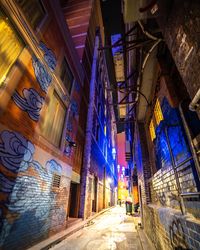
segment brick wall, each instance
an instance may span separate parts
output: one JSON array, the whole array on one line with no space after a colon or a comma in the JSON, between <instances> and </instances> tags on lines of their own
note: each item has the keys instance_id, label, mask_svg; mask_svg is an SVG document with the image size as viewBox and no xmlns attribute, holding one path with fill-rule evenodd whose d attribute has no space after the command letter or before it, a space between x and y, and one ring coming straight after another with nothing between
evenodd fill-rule
<instances>
[{"instance_id":1,"label":"brick wall","mask_svg":"<svg viewBox=\"0 0 200 250\"><path fill-rule=\"evenodd\" d=\"M172 5L168 16L166 16L166 19L162 18L159 19L159 23L162 29L163 34L166 42L170 50L176 65L189 93L190 97L193 98L199 88L199 69L198 64L199 46L200 36L199 38L200 23L199 19L200 13L200 5L199 1L175 0Z\"/></svg>"},{"instance_id":2,"label":"brick wall","mask_svg":"<svg viewBox=\"0 0 200 250\"><path fill-rule=\"evenodd\" d=\"M191 216L184 216L177 210L169 208L162 208L158 206L154 205L145 206L144 213L144 229L146 233L149 238L154 244L156 249L160 250L183 249L200 249L200 224L198 220L196 220Z\"/></svg>"},{"instance_id":3,"label":"brick wall","mask_svg":"<svg viewBox=\"0 0 200 250\"><path fill-rule=\"evenodd\" d=\"M54 15L50 1L44 1L48 16L45 20L40 32L34 35L38 38L38 51L40 40L44 43L51 59L58 66L53 70L47 70L51 74L53 80L49 84L49 88L44 91L43 87L47 79L47 75L38 74L39 69L34 69L34 63L37 63L37 67L42 67L35 58L36 55L43 64L45 51L39 55L32 50L32 40L27 41L27 47L22 53L16 64L9 73L7 83L10 90L6 93L9 95L8 101L8 105L1 110L0 125L0 194L1 198L0 213L0 249L24 249L49 236L65 228L66 226L67 210L72 170L72 159L73 153L68 157L64 152L66 145L65 139L63 142L63 149L55 146L42 136L39 125L42 115L46 113L44 108L48 103L49 97L45 94L51 92L55 86L62 101L66 101L65 96L54 77L60 77L60 68L64 53L69 61L72 72L76 80L76 86L74 86L71 97L76 103L79 111L80 94L81 86L81 82L79 77L82 73L78 72L80 65L74 66L73 58L77 63L77 61L73 54L74 48L69 49L69 44L66 44L58 22ZM75 127L70 137L75 138L77 130L78 119L78 114L74 114L74 118L71 124ZM76 172L80 172L80 163L75 166ZM26 56L23 60L19 61L24 52ZM6 13L10 11L7 5L5 7ZM53 6L57 9L59 7L58 2ZM16 85L15 78L19 80ZM46 67L51 67L47 63Z\"/></svg>"},{"instance_id":4,"label":"brick wall","mask_svg":"<svg viewBox=\"0 0 200 250\"><path fill-rule=\"evenodd\" d=\"M161 76L158 81L156 91L153 95L153 104L158 97L163 112L164 120L158 124L154 122L155 130L157 137L154 141L151 141L149 130L149 124L152 117L154 104L149 107L143 124L137 124L135 140L136 145L135 150L136 164L138 172L138 184L141 189L142 212L144 229L155 246L157 250L178 249L199 249L200 232L199 223L199 211L200 205L199 195L194 193L198 191L198 181L196 177L196 171L187 140L178 108L180 102L189 96L192 96L197 89L196 85L190 85L184 80L183 72L179 74L172 60L168 64L165 56L158 62L161 69ZM176 49L169 46L178 69L180 71L177 61L177 56L179 56L180 63L187 64L190 57L183 63L180 59L181 52ZM170 143L175 161L177 180L175 176L174 168L173 168L170 154L166 154L165 148L169 147ZM184 14L180 17L176 15L185 9L185 1L183 1L183 7L178 9L176 8L172 10L173 14L171 18L177 19L184 18ZM170 34L165 35L166 40L173 36L178 35L175 31L177 24L172 22L170 24ZM173 130L172 125L177 126L176 134ZM176 42L174 37L171 45L175 46ZM185 193L193 193L192 197ZM152 178L146 173L152 173ZM169 139L167 147L167 134ZM168 27L167 25L166 32L169 32ZM161 159L159 153L163 154ZM180 74L184 81L181 81ZM159 140L162 141L159 147ZM185 211L184 216L181 210ZM180 163L187 160L184 164ZM187 66L186 72L190 66ZM165 131L163 134L159 131ZM187 73L189 78L189 70ZM170 128L171 130L171 138L170 135ZM180 147L180 141L182 146Z\"/></svg>"},{"instance_id":5,"label":"brick wall","mask_svg":"<svg viewBox=\"0 0 200 250\"><path fill-rule=\"evenodd\" d=\"M135 141L135 157L138 174L138 185L140 188L138 189L141 189L141 193L139 193L141 199L143 204L149 203L150 198L149 194L150 196L148 184L147 179L150 178L151 174L149 167L150 167L149 157L147 147L147 142L145 128L143 123L138 123L136 132L137 131L135 135L136 136Z\"/></svg>"}]
</instances>

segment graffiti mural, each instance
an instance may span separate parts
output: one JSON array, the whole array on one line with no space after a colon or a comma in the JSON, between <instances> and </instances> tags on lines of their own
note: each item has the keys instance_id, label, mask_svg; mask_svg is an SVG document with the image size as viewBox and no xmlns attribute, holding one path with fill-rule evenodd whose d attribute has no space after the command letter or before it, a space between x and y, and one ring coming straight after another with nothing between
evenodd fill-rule
<instances>
[{"instance_id":1,"label":"graffiti mural","mask_svg":"<svg viewBox=\"0 0 200 250\"><path fill-rule=\"evenodd\" d=\"M169 228L169 232L171 244L173 248L173 249L180 250L186 249L188 250L190 249L187 244L185 235L184 230L184 228L181 222L178 218L177 218L173 220Z\"/></svg>"},{"instance_id":2,"label":"graffiti mural","mask_svg":"<svg viewBox=\"0 0 200 250\"><path fill-rule=\"evenodd\" d=\"M71 111L73 115L74 116L78 115L78 106L76 101L74 100L72 100L71 103Z\"/></svg>"},{"instance_id":3,"label":"graffiti mural","mask_svg":"<svg viewBox=\"0 0 200 250\"><path fill-rule=\"evenodd\" d=\"M72 139L68 133L66 136L66 138L67 144L65 148L65 154L68 156L70 156L72 149L68 142L72 141Z\"/></svg>"},{"instance_id":4,"label":"graffiti mural","mask_svg":"<svg viewBox=\"0 0 200 250\"><path fill-rule=\"evenodd\" d=\"M49 67L51 71L54 71L56 67L57 61L56 63L56 58L54 54L51 49L47 48L47 46L42 42L40 42L39 46L42 50L44 53L44 59Z\"/></svg>"},{"instance_id":5,"label":"graffiti mural","mask_svg":"<svg viewBox=\"0 0 200 250\"><path fill-rule=\"evenodd\" d=\"M14 93L12 97L16 105L22 110L28 113L29 116L32 120L37 121L39 120L40 113L44 100L44 98L40 96L36 90L32 88L28 89L24 89L23 92L23 96L25 97L21 97L19 93L16 90Z\"/></svg>"},{"instance_id":6,"label":"graffiti mural","mask_svg":"<svg viewBox=\"0 0 200 250\"><path fill-rule=\"evenodd\" d=\"M36 90L32 88L28 89L25 88L22 93L23 93L23 98L16 90L14 93L12 97L13 100L18 107L22 110L28 113L28 114L32 120L37 121L39 120L40 111L41 111L43 103L44 103L44 98L40 96ZM33 56L32 61L32 63L34 70L35 75L38 82L42 90L47 93L48 88L50 85L52 80L52 76L49 74L47 69L46 68L36 56ZM44 59L52 72L55 70L57 62L54 53L49 49L48 49L44 43L40 42L39 46L44 53Z\"/></svg>"},{"instance_id":7,"label":"graffiti mural","mask_svg":"<svg viewBox=\"0 0 200 250\"><path fill-rule=\"evenodd\" d=\"M14 172L16 173L20 171L25 171L29 167L29 163L32 161L32 157L35 149L34 145L19 133L16 132L4 131L0 134L1 138L0 149L0 161L3 166L9 170Z\"/></svg>"},{"instance_id":8,"label":"graffiti mural","mask_svg":"<svg viewBox=\"0 0 200 250\"><path fill-rule=\"evenodd\" d=\"M51 75L50 75L45 67L41 62L39 59L34 56L33 55L32 62L36 78L42 90L47 93L48 87L50 86L52 79Z\"/></svg>"},{"instance_id":9,"label":"graffiti mural","mask_svg":"<svg viewBox=\"0 0 200 250\"><path fill-rule=\"evenodd\" d=\"M6 169L8 174L0 173L0 179L1 183L0 187L0 191L3 198L0 203L0 246L4 246L6 249L10 249L10 245L9 245L13 238L19 239L18 244L23 246L32 239L38 239L43 238L47 235L49 230L53 227L59 228L65 224L66 216L66 210L63 203L57 200L57 193L52 188L52 184L53 174L56 173L62 175L62 166L53 159L46 162L45 166L43 166L38 162L33 159L35 147L32 143L23 136L17 132L3 131L0 135L1 142L0 145L0 164ZM14 179L12 174L16 174ZM24 235L24 231L26 231L26 235ZM20 239L20 235L24 236Z\"/></svg>"}]
</instances>

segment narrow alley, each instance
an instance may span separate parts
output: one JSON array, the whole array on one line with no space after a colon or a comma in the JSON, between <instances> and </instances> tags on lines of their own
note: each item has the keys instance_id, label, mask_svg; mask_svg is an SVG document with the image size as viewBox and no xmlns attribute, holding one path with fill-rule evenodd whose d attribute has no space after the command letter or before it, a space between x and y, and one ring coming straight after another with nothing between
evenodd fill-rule
<instances>
[{"instance_id":1,"label":"narrow alley","mask_svg":"<svg viewBox=\"0 0 200 250\"><path fill-rule=\"evenodd\" d=\"M0 250L100 250L200 250L200 44L200 0L0 0Z\"/></svg>"},{"instance_id":2,"label":"narrow alley","mask_svg":"<svg viewBox=\"0 0 200 250\"><path fill-rule=\"evenodd\" d=\"M110 209L101 215L89 222L82 230L78 231L54 247L50 248L52 250L116 250L145 250L143 249L153 250L147 239L141 239L137 230L138 223L140 223L140 219L138 215L132 216L126 214L125 207L118 206Z\"/></svg>"}]
</instances>

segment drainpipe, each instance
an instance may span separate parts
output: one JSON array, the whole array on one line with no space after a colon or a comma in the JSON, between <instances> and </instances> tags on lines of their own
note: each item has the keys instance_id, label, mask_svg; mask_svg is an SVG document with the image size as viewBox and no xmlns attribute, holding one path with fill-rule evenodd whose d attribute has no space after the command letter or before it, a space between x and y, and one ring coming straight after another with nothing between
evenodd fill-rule
<instances>
[{"instance_id":1,"label":"drainpipe","mask_svg":"<svg viewBox=\"0 0 200 250\"><path fill-rule=\"evenodd\" d=\"M84 219L86 219L87 214L86 216L87 207L88 199L87 201L88 195L89 175L90 163L91 155L92 133L92 129L94 109L95 86L96 78L96 67L98 55L99 40L99 36L97 35L96 34L93 59L92 68L92 73L90 83L90 89L89 104L87 118L86 132L85 139L85 145L84 150L83 163L81 177L81 190L80 205L79 216L83 218Z\"/></svg>"},{"instance_id":2,"label":"drainpipe","mask_svg":"<svg viewBox=\"0 0 200 250\"><path fill-rule=\"evenodd\" d=\"M188 126L187 122L185 118L181 104L182 104L182 101L179 105L179 109L183 124L188 140L189 145L193 158L194 162L197 172L199 180L200 180L200 165L197 153L195 148L193 142L189 127Z\"/></svg>"}]
</instances>

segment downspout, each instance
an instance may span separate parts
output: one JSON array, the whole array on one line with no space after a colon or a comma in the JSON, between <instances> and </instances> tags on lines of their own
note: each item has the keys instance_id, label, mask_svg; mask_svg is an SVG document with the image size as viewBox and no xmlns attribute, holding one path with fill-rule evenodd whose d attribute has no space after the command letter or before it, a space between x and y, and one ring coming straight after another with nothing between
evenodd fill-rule
<instances>
[{"instance_id":1,"label":"downspout","mask_svg":"<svg viewBox=\"0 0 200 250\"><path fill-rule=\"evenodd\" d=\"M97 35L96 34L93 60L92 67L92 71L90 83L89 108L88 106L87 123L86 128L85 143L83 159L83 163L81 177L81 190L80 205L79 216L83 218L84 219L86 219L87 215L86 216L87 207L88 197L89 173L91 157L92 136L92 129L94 110L95 87L96 77L96 67L98 55L99 40L99 36Z\"/></svg>"}]
</instances>

